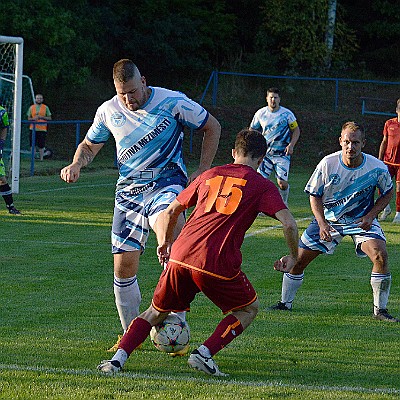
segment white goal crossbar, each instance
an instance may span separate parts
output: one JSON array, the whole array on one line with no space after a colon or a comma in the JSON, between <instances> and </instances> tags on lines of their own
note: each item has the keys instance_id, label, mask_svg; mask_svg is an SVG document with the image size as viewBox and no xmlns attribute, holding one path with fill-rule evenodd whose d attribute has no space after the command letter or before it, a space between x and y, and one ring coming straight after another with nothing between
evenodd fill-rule
<instances>
[{"instance_id":1,"label":"white goal crossbar","mask_svg":"<svg viewBox=\"0 0 400 400\"><path fill-rule=\"evenodd\" d=\"M13 121L12 125L13 129L12 136L13 145L12 156L11 184L13 193L19 193L20 160L21 123L22 95L23 56L23 39L19 37L0 36L0 43L6 43L15 44L15 63L14 78L13 80L15 85L13 95L14 100L12 120Z\"/></svg>"}]
</instances>

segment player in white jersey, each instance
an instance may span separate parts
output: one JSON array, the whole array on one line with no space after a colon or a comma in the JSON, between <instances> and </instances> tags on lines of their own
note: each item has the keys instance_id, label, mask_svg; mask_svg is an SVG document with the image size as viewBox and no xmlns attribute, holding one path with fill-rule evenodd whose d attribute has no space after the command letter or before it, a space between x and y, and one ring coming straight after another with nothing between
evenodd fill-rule
<instances>
[{"instance_id":1,"label":"player in white jersey","mask_svg":"<svg viewBox=\"0 0 400 400\"><path fill-rule=\"evenodd\" d=\"M156 87L147 86L145 77L141 75L136 65L131 60L123 59L114 64L113 77L116 95L98 108L94 120L85 137L76 150L72 163L61 170L61 178L69 183L76 182L79 177L81 168L89 164L112 134L116 144L119 175L116 188L114 213L112 231L112 251L114 258L114 287L115 301L124 333L133 319L138 315L141 296L136 275L139 267L139 256L144 250L151 227L157 235L158 216L175 198L186 185L188 180L182 154L183 130L184 126L204 132L199 168L189 177L190 182L203 172L210 168L218 147L221 128L217 120L199 104L179 92ZM184 216L180 215L176 235L184 225ZM114 351L114 345L109 351Z\"/></svg>"},{"instance_id":2,"label":"player in white jersey","mask_svg":"<svg viewBox=\"0 0 400 400\"><path fill-rule=\"evenodd\" d=\"M267 106L260 109L256 112L251 122L250 127L259 131L263 134L267 141L268 150L258 170L264 177L269 178L273 170L275 172L279 191L286 205L288 204L289 186L288 180L290 165L290 159L300 135L300 130L295 116L292 111L284 107L280 106L280 97L278 88L273 87L268 89L266 93Z\"/></svg>"},{"instance_id":3,"label":"player in white jersey","mask_svg":"<svg viewBox=\"0 0 400 400\"><path fill-rule=\"evenodd\" d=\"M299 243L299 256L296 264L291 270L278 269L283 272L282 293L281 301L269 309L282 310L291 310L294 298L303 281L305 268L320 254L332 254L345 235L349 235L354 241L357 256L369 257L373 264L370 281L373 294L373 315L375 319L393 322L400 322L388 313L387 306L392 278L389 270L385 236L376 218L389 203L393 195L393 184L386 165L375 157L361 152L366 142L363 128L355 122L348 122L343 125L340 138L341 151L329 155L322 159L305 187L305 192L310 195L311 208L315 218L301 236ZM380 195L375 202L375 189L379 190Z\"/></svg>"}]
</instances>

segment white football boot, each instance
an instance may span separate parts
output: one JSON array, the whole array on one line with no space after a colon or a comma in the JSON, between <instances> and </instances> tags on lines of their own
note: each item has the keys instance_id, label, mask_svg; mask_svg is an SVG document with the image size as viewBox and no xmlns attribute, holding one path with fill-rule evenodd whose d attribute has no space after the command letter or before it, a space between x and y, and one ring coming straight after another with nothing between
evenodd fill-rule
<instances>
[{"instance_id":1,"label":"white football boot","mask_svg":"<svg viewBox=\"0 0 400 400\"><path fill-rule=\"evenodd\" d=\"M189 366L193 368L206 373L213 376L229 376L229 375L221 372L212 357L205 357L201 355L197 349L189 355L188 362Z\"/></svg>"}]
</instances>

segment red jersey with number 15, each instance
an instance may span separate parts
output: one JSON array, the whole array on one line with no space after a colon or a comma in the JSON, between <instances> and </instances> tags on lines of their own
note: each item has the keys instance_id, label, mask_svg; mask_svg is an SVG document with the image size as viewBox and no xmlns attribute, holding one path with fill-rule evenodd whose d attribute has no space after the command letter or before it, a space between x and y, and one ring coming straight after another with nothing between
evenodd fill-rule
<instances>
[{"instance_id":1,"label":"red jersey with number 15","mask_svg":"<svg viewBox=\"0 0 400 400\"><path fill-rule=\"evenodd\" d=\"M383 160L386 164L391 165L400 166L400 123L396 117L386 121L383 131L383 135L387 137L387 147L384 156L384 160Z\"/></svg>"},{"instance_id":2,"label":"red jersey with number 15","mask_svg":"<svg viewBox=\"0 0 400 400\"><path fill-rule=\"evenodd\" d=\"M254 221L260 211L272 217L279 211L286 208L276 186L269 180L263 177L252 168L242 164L228 164L210 169L199 176L184 190L177 197L178 202L186 207L196 206L171 249L170 261L178 264L183 267L195 269L213 276L228 279L233 278L240 270L242 259L240 248L243 242L245 234Z\"/></svg>"}]
</instances>

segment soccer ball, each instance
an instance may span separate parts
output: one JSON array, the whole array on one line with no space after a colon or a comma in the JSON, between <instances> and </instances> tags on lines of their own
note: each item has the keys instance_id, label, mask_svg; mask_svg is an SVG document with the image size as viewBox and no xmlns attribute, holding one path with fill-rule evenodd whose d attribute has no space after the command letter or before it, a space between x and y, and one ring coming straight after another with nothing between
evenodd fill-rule
<instances>
[{"instance_id":1,"label":"soccer ball","mask_svg":"<svg viewBox=\"0 0 400 400\"><path fill-rule=\"evenodd\" d=\"M160 351L168 353L177 353L188 348L190 337L190 331L189 326L186 321L183 321L177 314L169 314L165 320L160 324L153 327L150 332L150 338L155 347Z\"/></svg>"}]
</instances>

